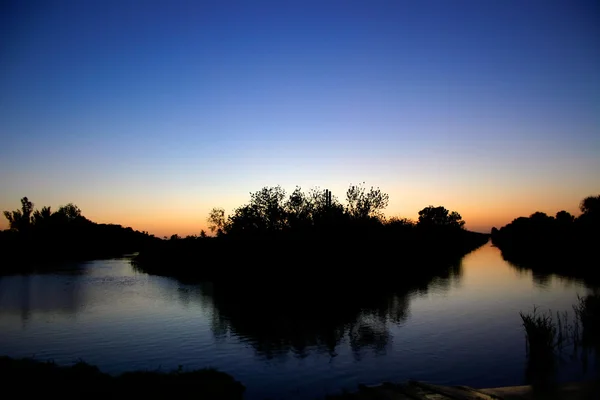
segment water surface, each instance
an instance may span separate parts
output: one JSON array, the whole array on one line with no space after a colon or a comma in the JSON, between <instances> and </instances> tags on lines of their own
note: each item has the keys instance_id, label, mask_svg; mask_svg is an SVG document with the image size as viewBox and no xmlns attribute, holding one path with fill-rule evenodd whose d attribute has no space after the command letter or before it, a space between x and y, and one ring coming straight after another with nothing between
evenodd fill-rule
<instances>
[{"instance_id":1,"label":"water surface","mask_svg":"<svg viewBox=\"0 0 600 400\"><path fill-rule=\"evenodd\" d=\"M136 369L162 369L216 367L231 374L247 386L247 399L314 398L346 388L354 389L358 383L372 384L387 380L396 381L415 379L444 384L456 384L484 387L525 384L525 342L518 311L530 311L534 305L555 311L571 310L578 294L585 295L589 291L581 282L521 271L502 260L499 250L488 244L465 257L461 263L428 284L375 299L363 307L338 300L335 307L326 311L331 318L318 317L280 307L277 315L241 298L228 302L210 285L188 285L166 277L151 276L134 270L126 258L63 265L53 273L0 277L0 354L16 357L34 357L67 365L81 358L106 372L115 373ZM581 379L583 373L579 363L570 362L561 369L560 377L563 381Z\"/></svg>"}]
</instances>

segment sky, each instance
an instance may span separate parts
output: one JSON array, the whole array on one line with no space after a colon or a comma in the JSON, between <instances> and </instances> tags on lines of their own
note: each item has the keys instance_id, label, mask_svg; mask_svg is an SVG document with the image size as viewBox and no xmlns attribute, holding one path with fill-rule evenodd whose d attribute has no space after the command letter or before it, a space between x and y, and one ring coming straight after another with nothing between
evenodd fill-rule
<instances>
[{"instance_id":1,"label":"sky","mask_svg":"<svg viewBox=\"0 0 600 400\"><path fill-rule=\"evenodd\" d=\"M262 187L280 185L290 193L295 186L329 188L341 201L351 183L377 187L391 196L386 215L416 218L419 210L429 205L441 205L462 215L468 229L484 232L539 210L552 214L564 209L577 215L579 202L586 196L600 194L600 4L595 1L478 1L285 0L269 1L161 1L149 0L29 1L2 1L0 12L0 210L16 210L25 195L39 208L74 203L94 222L117 223L161 236L199 234L212 207L223 207L229 214Z\"/></svg>"}]
</instances>

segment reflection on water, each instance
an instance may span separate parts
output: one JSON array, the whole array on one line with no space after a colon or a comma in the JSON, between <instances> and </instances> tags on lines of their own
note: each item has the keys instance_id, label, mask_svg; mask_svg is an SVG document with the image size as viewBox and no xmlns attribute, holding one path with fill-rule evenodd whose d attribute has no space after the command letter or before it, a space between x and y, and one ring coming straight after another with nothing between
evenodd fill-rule
<instances>
[{"instance_id":1,"label":"reflection on water","mask_svg":"<svg viewBox=\"0 0 600 400\"><path fill-rule=\"evenodd\" d=\"M251 285L237 285L233 288L222 285L203 285L201 291L213 307L211 326L217 339L230 335L242 338L254 348L258 356L268 359L291 355L300 358L307 358L311 353L321 353L329 357L335 357L339 346L346 343L358 360L363 350L368 349L377 354L385 354L391 339L389 326L402 324L409 315L409 296L414 293L426 293L430 283L440 292L446 290L450 282L459 280L461 268L459 264L440 269L439 273L417 279L412 277L410 283L396 282L392 288L348 287L344 283L321 290L309 290L287 287L281 288Z\"/></svg>"},{"instance_id":2,"label":"reflection on water","mask_svg":"<svg viewBox=\"0 0 600 400\"><path fill-rule=\"evenodd\" d=\"M0 315L7 314L13 314L20 315L23 324L26 324L32 312L46 314L60 314L67 315L76 313L78 305L82 303L81 292L72 282L66 282L59 280L48 280L36 275L30 276L19 276L9 281L0 281Z\"/></svg>"},{"instance_id":3,"label":"reflection on water","mask_svg":"<svg viewBox=\"0 0 600 400\"><path fill-rule=\"evenodd\" d=\"M189 368L214 366L232 374L248 386L248 398L312 398L365 383L414 378L438 383L490 386L523 384L525 375L524 338L518 313L535 305L557 311L570 309L578 294L586 294L588 289L580 282L520 269L503 262L497 249L487 245L462 259L461 263L437 270L435 275L376 288L339 286L320 291L238 284L233 287L218 285L186 285L169 278L146 275L133 270L127 259L105 260L67 266L50 274L0 277L0 353L15 357L32 356L69 364L80 357L111 373L133 369L176 368L179 364ZM561 380L579 379L582 372L573 366L563 368ZM420 265L401 266L418 270Z\"/></svg>"}]
</instances>

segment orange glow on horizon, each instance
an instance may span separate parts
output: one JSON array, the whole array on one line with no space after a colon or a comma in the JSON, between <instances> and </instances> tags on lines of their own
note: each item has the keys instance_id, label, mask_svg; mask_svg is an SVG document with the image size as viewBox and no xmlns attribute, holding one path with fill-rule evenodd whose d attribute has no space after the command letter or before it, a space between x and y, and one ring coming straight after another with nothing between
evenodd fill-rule
<instances>
[{"instance_id":1,"label":"orange glow on horizon","mask_svg":"<svg viewBox=\"0 0 600 400\"><path fill-rule=\"evenodd\" d=\"M390 195L390 201L385 213L388 217L396 216L417 220L419 210L430 205L441 205L451 211L458 211L465 221L467 229L482 232L489 232L493 226L499 228L522 216L528 216L537 211L541 211L553 216L560 210L565 210L575 215L579 215L579 202L585 197L594 194L584 191L567 193L557 198L551 199L542 192L536 196L514 195L507 191L501 194L483 190L479 192L452 191L436 192L433 187L416 187L411 190L403 188L387 191L382 184L381 189ZM127 201L113 200L119 196L100 198L83 198L72 201L79 207L86 218L98 223L112 223L142 231L146 231L159 237L170 236L175 233L181 236L198 235L202 229L209 233L207 219L209 211L216 206L224 207L226 214L231 214L237 207L247 203L250 197L248 192L220 198L214 194L202 201L197 193L177 196L172 193L160 193L145 200L131 198ZM332 187L333 194L343 202L345 188ZM1 210L14 210L20 207L19 201L11 201L10 204L4 204ZM46 204L38 199L31 198L37 210ZM0 222L0 229L8 228L8 221L2 216ZM294 189L286 187L288 195ZM52 210L58 210L58 205L52 205Z\"/></svg>"}]
</instances>

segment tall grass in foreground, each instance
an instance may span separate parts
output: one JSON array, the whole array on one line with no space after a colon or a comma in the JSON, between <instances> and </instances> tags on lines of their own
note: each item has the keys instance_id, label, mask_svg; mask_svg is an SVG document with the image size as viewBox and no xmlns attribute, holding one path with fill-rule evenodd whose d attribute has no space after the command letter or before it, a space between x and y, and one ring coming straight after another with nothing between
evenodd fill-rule
<instances>
[{"instance_id":1,"label":"tall grass in foreground","mask_svg":"<svg viewBox=\"0 0 600 400\"><path fill-rule=\"evenodd\" d=\"M582 297L578 296L578 302L573 306L574 316L571 321L567 312L553 314L552 311L542 312L535 305L531 313L519 312L526 337L527 370L526 375L527 381L535 387L545 390L553 388L556 383L556 370L559 362L563 360L564 350L569 347L573 350L571 358L576 359L580 353L584 369L587 370L588 354L590 350L595 350L597 364L600 359L600 293L595 293Z\"/></svg>"},{"instance_id":2,"label":"tall grass in foreground","mask_svg":"<svg viewBox=\"0 0 600 400\"><path fill-rule=\"evenodd\" d=\"M546 398L556 392L558 363L562 358L563 348L572 343L576 349L578 331L578 325L576 321L570 325L567 313L556 313L556 320L552 311L544 312L539 312L538 307L534 306L533 312L527 314L520 312L522 323L526 337L526 346L527 364L525 376L526 382L532 386L537 397Z\"/></svg>"},{"instance_id":3,"label":"tall grass in foreground","mask_svg":"<svg viewBox=\"0 0 600 400\"><path fill-rule=\"evenodd\" d=\"M584 297L578 296L578 303L573 306L577 320L581 324L582 330L580 340L583 347L588 348L596 348L596 350L600 351L600 292L597 292Z\"/></svg>"},{"instance_id":4,"label":"tall grass in foreground","mask_svg":"<svg viewBox=\"0 0 600 400\"><path fill-rule=\"evenodd\" d=\"M542 313L538 311L538 307L534 306L533 312L529 314L520 313L526 336L526 349L528 357L534 358L559 355L567 345L571 344L576 346L578 344L579 328L578 320L576 319L571 323L569 323L567 311L562 314L556 312L556 319L554 319L551 310L547 312Z\"/></svg>"}]
</instances>

